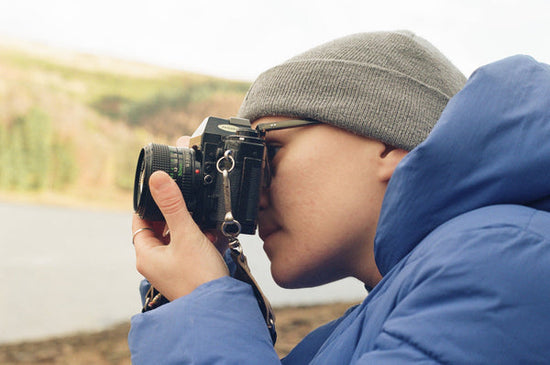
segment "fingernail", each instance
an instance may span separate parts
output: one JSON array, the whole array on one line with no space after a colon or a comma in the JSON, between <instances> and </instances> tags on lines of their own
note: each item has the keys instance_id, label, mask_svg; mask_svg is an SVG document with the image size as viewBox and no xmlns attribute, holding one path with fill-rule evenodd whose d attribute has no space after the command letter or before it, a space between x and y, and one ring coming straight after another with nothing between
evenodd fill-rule
<instances>
[{"instance_id":1,"label":"fingernail","mask_svg":"<svg viewBox=\"0 0 550 365\"><path fill-rule=\"evenodd\" d=\"M171 179L169 175L165 173L160 171L155 171L151 176L150 181L150 185L153 189L158 190L163 190L169 187L171 183Z\"/></svg>"},{"instance_id":2,"label":"fingernail","mask_svg":"<svg viewBox=\"0 0 550 365\"><path fill-rule=\"evenodd\" d=\"M217 237L216 235L210 232L204 232L205 236L211 241L209 242L216 243Z\"/></svg>"}]
</instances>

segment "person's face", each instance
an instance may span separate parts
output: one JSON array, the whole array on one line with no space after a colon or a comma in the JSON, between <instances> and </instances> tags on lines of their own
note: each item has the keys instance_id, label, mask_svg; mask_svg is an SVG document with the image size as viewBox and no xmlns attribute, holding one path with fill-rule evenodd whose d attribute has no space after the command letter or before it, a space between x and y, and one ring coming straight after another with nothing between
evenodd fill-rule
<instances>
[{"instance_id":1,"label":"person's face","mask_svg":"<svg viewBox=\"0 0 550 365\"><path fill-rule=\"evenodd\" d=\"M259 233L264 242L264 249L270 259L272 276L280 286L290 288L315 286L350 276L356 277L369 285L374 286L381 278L374 261L373 240L383 197L389 177L387 168L384 164L385 147L383 143L359 136L326 124L318 124L296 128L268 131L265 138L268 144L280 147L271 162L272 175L270 186L262 190L259 213ZM259 124L290 119L271 117L254 121L253 128Z\"/></svg>"}]
</instances>

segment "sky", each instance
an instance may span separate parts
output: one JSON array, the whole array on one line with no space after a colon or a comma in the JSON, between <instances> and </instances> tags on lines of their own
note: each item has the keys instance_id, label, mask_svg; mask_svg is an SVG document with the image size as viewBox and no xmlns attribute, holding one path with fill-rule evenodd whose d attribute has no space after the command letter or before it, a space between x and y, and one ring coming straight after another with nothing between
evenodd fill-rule
<instances>
[{"instance_id":1,"label":"sky","mask_svg":"<svg viewBox=\"0 0 550 365\"><path fill-rule=\"evenodd\" d=\"M550 31L550 1L546 0L339 0L206 0L151 0L0 0L0 35L80 51L228 78L251 81L263 71L305 50L333 39L353 33L383 30L408 29L425 38L435 45L468 76L479 66L518 53L528 54L543 62L550 63L550 48L545 40Z\"/></svg>"}]
</instances>

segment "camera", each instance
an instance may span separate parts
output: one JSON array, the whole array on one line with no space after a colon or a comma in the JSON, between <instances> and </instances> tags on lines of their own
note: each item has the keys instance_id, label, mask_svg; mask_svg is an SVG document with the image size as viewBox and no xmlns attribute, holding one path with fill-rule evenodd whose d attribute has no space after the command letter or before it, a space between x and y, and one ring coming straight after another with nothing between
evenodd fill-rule
<instances>
[{"instance_id":1,"label":"camera","mask_svg":"<svg viewBox=\"0 0 550 365\"><path fill-rule=\"evenodd\" d=\"M263 169L265 143L256 130L252 129L249 120L235 117L227 119L208 116L191 136L190 149L152 143L142 148L139 155L135 177L133 202L135 211L141 218L156 221L165 220L151 195L148 184L151 174L158 170L166 171L177 184L182 193L188 209L194 220L201 229L223 228L235 234L241 233L254 234L256 227L256 220ZM235 221L232 226L227 227L228 201L231 206L230 212ZM226 177L222 176L226 169Z\"/></svg>"}]
</instances>

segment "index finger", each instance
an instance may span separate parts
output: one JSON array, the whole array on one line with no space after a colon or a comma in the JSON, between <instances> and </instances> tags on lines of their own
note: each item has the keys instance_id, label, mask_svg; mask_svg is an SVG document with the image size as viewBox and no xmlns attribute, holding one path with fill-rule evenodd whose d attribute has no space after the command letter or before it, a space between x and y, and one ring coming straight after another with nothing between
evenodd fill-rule
<instances>
[{"instance_id":1,"label":"index finger","mask_svg":"<svg viewBox=\"0 0 550 365\"><path fill-rule=\"evenodd\" d=\"M184 147L188 148L189 147L190 137L188 136L183 136L179 138L178 139L176 145L178 147Z\"/></svg>"},{"instance_id":2,"label":"index finger","mask_svg":"<svg viewBox=\"0 0 550 365\"><path fill-rule=\"evenodd\" d=\"M134 244L136 251L146 246L151 247L159 246L163 244L161 241L156 238L155 231L155 227L149 222L140 218L137 214L134 214L132 221L132 243Z\"/></svg>"}]
</instances>

